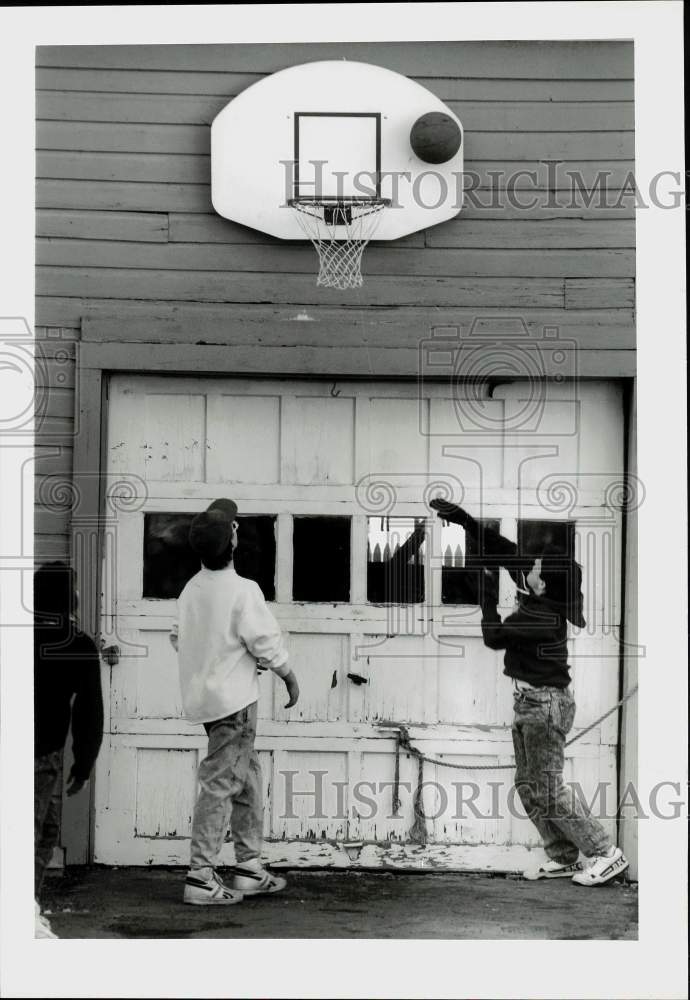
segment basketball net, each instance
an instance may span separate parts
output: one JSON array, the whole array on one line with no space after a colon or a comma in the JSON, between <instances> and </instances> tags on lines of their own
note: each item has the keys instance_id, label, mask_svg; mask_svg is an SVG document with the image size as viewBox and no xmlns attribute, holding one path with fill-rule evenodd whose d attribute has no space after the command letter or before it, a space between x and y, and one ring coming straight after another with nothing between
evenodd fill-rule
<instances>
[{"instance_id":1,"label":"basketball net","mask_svg":"<svg viewBox=\"0 0 690 1000\"><path fill-rule=\"evenodd\" d=\"M381 219L383 210L389 204L389 200L381 199L349 203L343 202L293 199L288 203L294 212L301 229L311 241L318 254L320 266L316 286L344 289L359 287L363 284L361 265L364 250L374 234Z\"/></svg>"}]
</instances>

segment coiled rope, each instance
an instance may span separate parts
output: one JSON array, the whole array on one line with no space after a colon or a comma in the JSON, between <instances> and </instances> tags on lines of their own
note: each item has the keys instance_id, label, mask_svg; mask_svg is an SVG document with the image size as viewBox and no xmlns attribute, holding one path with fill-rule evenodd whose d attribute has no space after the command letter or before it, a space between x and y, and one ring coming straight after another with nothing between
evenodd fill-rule
<instances>
[{"instance_id":1,"label":"coiled rope","mask_svg":"<svg viewBox=\"0 0 690 1000\"><path fill-rule=\"evenodd\" d=\"M424 844L427 839L423 801L422 797L424 780L423 774L424 764L428 763L449 768L472 771L491 770L512 770L515 764L469 764L453 762L424 754L419 748L412 745L408 728L404 724L392 721L380 722L377 728L397 730L394 783L392 801L393 816L397 816L401 805L399 794L400 782L400 757L401 751L418 759L418 778L413 800L414 822L410 831L410 837L414 842ZM566 747L572 745L610 716L637 693L638 685L634 685L628 692L607 711L565 743Z\"/></svg>"}]
</instances>

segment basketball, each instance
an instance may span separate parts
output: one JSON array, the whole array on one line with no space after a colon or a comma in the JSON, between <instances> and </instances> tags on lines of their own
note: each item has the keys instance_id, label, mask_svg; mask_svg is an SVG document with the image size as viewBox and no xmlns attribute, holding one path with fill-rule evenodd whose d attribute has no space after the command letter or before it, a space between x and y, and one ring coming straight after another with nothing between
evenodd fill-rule
<instances>
[{"instance_id":1,"label":"basketball","mask_svg":"<svg viewBox=\"0 0 690 1000\"><path fill-rule=\"evenodd\" d=\"M418 118L412 127L410 134L410 144L416 156L424 162L437 164L446 162L456 155L460 147L462 139L461 129L456 121L448 115L440 112L430 112Z\"/></svg>"}]
</instances>

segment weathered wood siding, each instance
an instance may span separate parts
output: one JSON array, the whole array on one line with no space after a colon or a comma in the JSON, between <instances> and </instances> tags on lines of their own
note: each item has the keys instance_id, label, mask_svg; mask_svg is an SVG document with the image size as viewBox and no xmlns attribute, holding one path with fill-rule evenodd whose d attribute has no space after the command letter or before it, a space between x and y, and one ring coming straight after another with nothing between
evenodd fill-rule
<instances>
[{"instance_id":1,"label":"weathered wood siding","mask_svg":"<svg viewBox=\"0 0 690 1000\"><path fill-rule=\"evenodd\" d=\"M38 379L47 407L37 441L37 558L67 555L70 499L71 446L75 352L80 338L147 343L266 344L266 371L279 371L270 348L292 346L361 350L363 343L390 352L413 348L436 325L463 325L487 308L493 316L521 314L531 331L552 325L584 351L602 351L601 375L629 374L634 343L634 193L624 190L634 163L633 47L625 42L483 42L479 43L42 47L37 50L37 333L45 360ZM305 61L343 57L375 63L415 78L449 104L464 123L466 139L465 167L490 185L492 171L535 170L541 192L565 191L568 170L580 170L588 186L606 169L610 191L621 191L620 204L604 209L550 197L545 208L467 206L455 220L392 244L372 245L365 257L366 284L354 294L316 289L314 253L310 245L288 245L215 216L210 201L209 123L230 99L266 74ZM251 148L238 151L251 165ZM526 195L524 176L516 186ZM544 161L560 161L557 171Z\"/></svg>"}]
</instances>

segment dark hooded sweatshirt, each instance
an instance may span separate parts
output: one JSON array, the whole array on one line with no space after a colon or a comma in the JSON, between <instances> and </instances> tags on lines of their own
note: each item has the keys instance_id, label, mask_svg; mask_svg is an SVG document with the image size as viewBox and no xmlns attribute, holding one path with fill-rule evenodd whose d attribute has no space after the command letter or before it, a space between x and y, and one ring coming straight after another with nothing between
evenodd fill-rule
<instances>
[{"instance_id":1,"label":"dark hooded sweatshirt","mask_svg":"<svg viewBox=\"0 0 690 1000\"><path fill-rule=\"evenodd\" d=\"M538 687L543 686L566 687L570 682L568 661L566 620L555 605L547 600L530 594L521 601L518 610L502 621L493 602L487 601L482 604L482 632L485 644L492 649L505 649L504 674Z\"/></svg>"},{"instance_id":2,"label":"dark hooded sweatshirt","mask_svg":"<svg viewBox=\"0 0 690 1000\"><path fill-rule=\"evenodd\" d=\"M547 593L540 598L531 593L521 598L518 610L502 621L496 609L497 594L484 589L482 595L482 631L485 644L492 649L505 649L504 674L535 686L566 687L570 682L567 643L567 620L579 627L586 626L582 612L581 569L575 562L560 557L543 559L542 577L547 583ZM534 563L535 555L519 555L516 544L490 528L481 525L463 510L461 522L466 529L481 540L481 554L474 561L488 568L504 566L518 585L524 588L527 574ZM547 595L551 592L558 594L560 600L550 600Z\"/></svg>"},{"instance_id":3,"label":"dark hooded sweatshirt","mask_svg":"<svg viewBox=\"0 0 690 1000\"><path fill-rule=\"evenodd\" d=\"M71 720L72 730L74 763L71 774L80 780L87 780L93 767L101 745L103 730L103 709L101 689L99 655L92 639L69 623L58 627L34 627L34 744L36 757L46 755L64 747Z\"/></svg>"}]
</instances>

